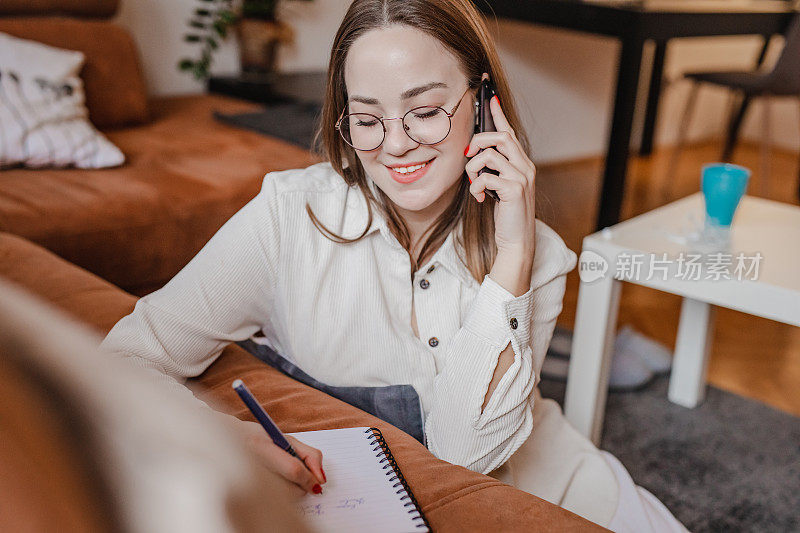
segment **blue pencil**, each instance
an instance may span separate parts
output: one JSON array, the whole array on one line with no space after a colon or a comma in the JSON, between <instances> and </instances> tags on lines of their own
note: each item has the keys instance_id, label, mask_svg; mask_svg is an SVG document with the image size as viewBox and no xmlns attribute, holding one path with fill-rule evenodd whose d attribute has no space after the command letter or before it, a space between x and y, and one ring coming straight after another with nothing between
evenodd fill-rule
<instances>
[{"instance_id":1,"label":"blue pencil","mask_svg":"<svg viewBox=\"0 0 800 533\"><path fill-rule=\"evenodd\" d=\"M257 401L246 386L241 379L236 379L232 384L232 386L242 400L269 435L274 443L286 452L299 459L299 457L286 438L271 418Z\"/></svg>"}]
</instances>

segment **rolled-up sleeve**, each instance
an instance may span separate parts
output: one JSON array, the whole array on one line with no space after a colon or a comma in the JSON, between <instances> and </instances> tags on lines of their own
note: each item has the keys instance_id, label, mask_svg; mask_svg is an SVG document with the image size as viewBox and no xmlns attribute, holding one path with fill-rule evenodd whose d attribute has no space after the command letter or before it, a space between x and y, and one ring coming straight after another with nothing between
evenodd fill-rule
<instances>
[{"instance_id":1,"label":"rolled-up sleeve","mask_svg":"<svg viewBox=\"0 0 800 533\"><path fill-rule=\"evenodd\" d=\"M260 192L225 223L189 263L162 288L138 300L132 312L117 322L101 343L101 350L130 358L132 363L150 370L154 378L189 392L180 383L186 378L199 375L212 363L229 343L247 338L260 329L270 309L277 276L280 247L279 200L274 181L266 174Z\"/></svg>"},{"instance_id":2,"label":"rolled-up sleeve","mask_svg":"<svg viewBox=\"0 0 800 533\"><path fill-rule=\"evenodd\" d=\"M445 366L435 379L433 406L426 419L425 428L428 447L438 457L481 473L488 473L504 463L530 435L533 425L532 405L534 388L561 309L566 285L566 274L576 266L577 257L552 229L537 219L536 249L530 290L517 298L487 275L484 279L460 328L449 345ZM481 409L501 353L510 343L515 359L497 385L484 409Z\"/></svg>"}]
</instances>

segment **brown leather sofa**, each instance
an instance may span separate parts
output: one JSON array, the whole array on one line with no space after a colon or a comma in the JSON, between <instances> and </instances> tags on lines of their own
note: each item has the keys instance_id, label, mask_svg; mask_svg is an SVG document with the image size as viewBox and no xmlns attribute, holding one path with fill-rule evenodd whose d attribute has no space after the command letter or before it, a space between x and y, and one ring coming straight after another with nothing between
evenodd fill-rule
<instances>
[{"instance_id":1,"label":"brown leather sofa","mask_svg":"<svg viewBox=\"0 0 800 533\"><path fill-rule=\"evenodd\" d=\"M306 166L318 160L310 152L280 140L223 125L212 118L212 110L230 113L255 109L253 104L216 95L148 98L135 43L127 31L106 19L116 12L118 0L4 0L0 2L0 32L84 53L87 59L81 72L91 122L125 153L127 162L118 168L95 170L63 169L32 170L18 169L0 171L0 229L26 238L139 296L161 287L198 252L220 226L258 192L265 172Z\"/></svg>"},{"instance_id":2,"label":"brown leather sofa","mask_svg":"<svg viewBox=\"0 0 800 533\"><path fill-rule=\"evenodd\" d=\"M561 508L491 478L437 459L412 437L368 414L279 373L232 343L205 373L190 381L189 385L197 395L220 410L241 418L252 419L229 385L234 378L242 378L283 429L290 432L343 427L376 426L383 432L403 472L435 531L593 531L601 528ZM0 232L0 277L38 296L93 328L104 336L119 319L133 310L137 298L39 246L16 235ZM36 504L16 508L35 510ZM0 463L0 471L9 470ZM0 427L0 435L8 428Z\"/></svg>"}]
</instances>

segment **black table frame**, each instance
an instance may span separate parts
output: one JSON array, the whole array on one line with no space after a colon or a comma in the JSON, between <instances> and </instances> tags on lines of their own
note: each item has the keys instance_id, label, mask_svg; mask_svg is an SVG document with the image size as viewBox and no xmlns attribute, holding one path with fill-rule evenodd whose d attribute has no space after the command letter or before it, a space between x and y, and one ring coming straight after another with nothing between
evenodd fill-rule
<instances>
[{"instance_id":1,"label":"black table frame","mask_svg":"<svg viewBox=\"0 0 800 533\"><path fill-rule=\"evenodd\" d=\"M702 0L686 1L693 9L682 11L666 11L656 9L657 3L629 2L590 3L579 0L481 0L475 4L487 15L618 38L622 44L618 64L615 96L596 225L596 231L619 222L625 186L633 120L645 42L654 40L656 44L649 86L643 135L639 151L645 155L651 153L667 42L671 38L755 34L764 36L767 42L772 35L785 32L793 12L789 3L766 0L753 0L753 8L739 11L700 11L698 7ZM763 59L763 50L758 62Z\"/></svg>"},{"instance_id":2,"label":"black table frame","mask_svg":"<svg viewBox=\"0 0 800 533\"><path fill-rule=\"evenodd\" d=\"M222 94L268 105L295 102L321 104L324 98L326 85L326 70L312 70L293 72L274 72L250 75L245 74L213 76L207 80L207 90L212 93Z\"/></svg>"}]
</instances>

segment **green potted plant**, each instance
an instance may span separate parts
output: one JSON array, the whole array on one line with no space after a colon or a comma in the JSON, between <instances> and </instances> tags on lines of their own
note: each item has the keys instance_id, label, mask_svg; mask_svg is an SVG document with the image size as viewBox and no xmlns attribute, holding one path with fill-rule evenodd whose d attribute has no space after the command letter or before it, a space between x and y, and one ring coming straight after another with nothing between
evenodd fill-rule
<instances>
[{"instance_id":1,"label":"green potted plant","mask_svg":"<svg viewBox=\"0 0 800 533\"><path fill-rule=\"evenodd\" d=\"M291 43L294 38L293 28L276 19L276 8L279 0L242 0L236 4L233 0L198 0L199 4L188 23L190 30L184 37L185 41L198 44L202 48L198 59L182 58L178 65L179 69L190 73L199 80L208 78L214 51L218 49L219 43L227 37L232 29L236 30L240 46L240 61L243 74L263 74L274 70L277 47L283 43Z\"/></svg>"}]
</instances>

